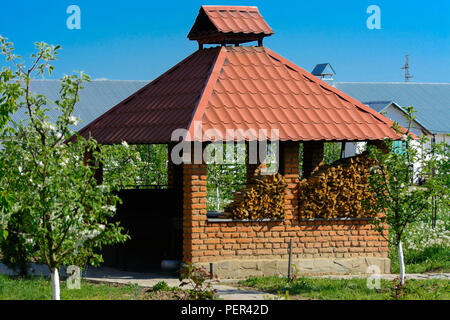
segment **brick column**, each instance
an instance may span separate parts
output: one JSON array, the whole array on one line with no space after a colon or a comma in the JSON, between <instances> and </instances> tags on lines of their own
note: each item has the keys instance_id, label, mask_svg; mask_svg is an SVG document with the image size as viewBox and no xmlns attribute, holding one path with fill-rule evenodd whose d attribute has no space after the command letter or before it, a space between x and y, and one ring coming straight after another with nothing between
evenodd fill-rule
<instances>
[{"instance_id":1,"label":"brick column","mask_svg":"<svg viewBox=\"0 0 450 320\"><path fill-rule=\"evenodd\" d=\"M299 180L299 167L298 163L299 157L299 143L290 141L281 141L280 144L279 164L280 172L285 178L287 183L287 186L285 194L285 219L288 220L294 219L298 217L298 205L297 192Z\"/></svg>"},{"instance_id":2,"label":"brick column","mask_svg":"<svg viewBox=\"0 0 450 320\"><path fill-rule=\"evenodd\" d=\"M308 141L303 143L303 172L302 177L305 178L309 177L323 162L324 156L324 143L316 141Z\"/></svg>"},{"instance_id":3,"label":"brick column","mask_svg":"<svg viewBox=\"0 0 450 320\"><path fill-rule=\"evenodd\" d=\"M203 240L206 236L202 231L207 219L207 206L206 202L207 198L207 167L204 162L201 164L182 164L183 180L183 262L198 262L203 255L205 248L202 246Z\"/></svg>"}]
</instances>

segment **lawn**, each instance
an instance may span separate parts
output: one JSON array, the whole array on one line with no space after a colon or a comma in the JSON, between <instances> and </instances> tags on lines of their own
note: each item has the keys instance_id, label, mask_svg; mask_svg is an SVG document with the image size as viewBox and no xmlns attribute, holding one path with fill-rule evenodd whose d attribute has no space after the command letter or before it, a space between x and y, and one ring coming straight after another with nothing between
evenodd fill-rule
<instances>
[{"instance_id":1,"label":"lawn","mask_svg":"<svg viewBox=\"0 0 450 320\"><path fill-rule=\"evenodd\" d=\"M152 288L145 288L135 284L123 284L95 283L82 280L80 289L67 289L65 282L61 280L61 300L179 300L202 299L212 299L214 298L209 292L205 291L194 296L193 290L187 289L181 289L177 287L170 287L164 281L160 282ZM22 278L0 275L0 300L47 300L52 299L52 286L49 278L39 277Z\"/></svg>"},{"instance_id":2,"label":"lawn","mask_svg":"<svg viewBox=\"0 0 450 320\"><path fill-rule=\"evenodd\" d=\"M446 205L439 205L438 217L435 228L432 229L431 212L426 212L419 217L418 221L408 225L405 231L404 254L407 273L440 272L450 272L450 208ZM392 273L399 273L399 268L397 252L397 248L391 245L390 247L389 258L391 259Z\"/></svg>"},{"instance_id":3,"label":"lawn","mask_svg":"<svg viewBox=\"0 0 450 320\"><path fill-rule=\"evenodd\" d=\"M143 296L143 292L142 288L136 285L95 284L86 281L82 281L80 290L68 290L64 282L61 282L61 300L132 300L139 299ZM45 300L52 299L52 287L49 278L37 277L23 279L16 277L11 277L0 275L0 300Z\"/></svg>"},{"instance_id":4,"label":"lawn","mask_svg":"<svg viewBox=\"0 0 450 320\"><path fill-rule=\"evenodd\" d=\"M426 248L420 251L410 250L405 250L405 255L406 273L419 273L434 272L441 273L439 272L450 273L450 248L434 246L432 247ZM397 252L397 248L390 248L389 257L391 260L391 269L392 273L399 273L399 266Z\"/></svg>"},{"instance_id":5,"label":"lawn","mask_svg":"<svg viewBox=\"0 0 450 320\"><path fill-rule=\"evenodd\" d=\"M370 289L368 288L366 279L344 279L336 280L320 278L298 278L289 283L286 278L272 277L251 277L238 283L240 286L249 287L292 299L308 299L331 300L387 300L396 299L396 293L393 282L384 280L381 281L380 289ZM418 300L446 300L450 299L450 288L448 280L408 280L403 290L400 294L399 299Z\"/></svg>"}]
</instances>

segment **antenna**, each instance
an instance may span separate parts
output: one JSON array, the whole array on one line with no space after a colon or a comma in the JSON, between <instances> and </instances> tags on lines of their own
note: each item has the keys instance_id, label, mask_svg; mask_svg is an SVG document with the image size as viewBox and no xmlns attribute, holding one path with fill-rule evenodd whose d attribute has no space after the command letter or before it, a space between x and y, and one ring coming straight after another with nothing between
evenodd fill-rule
<instances>
[{"instance_id":1,"label":"antenna","mask_svg":"<svg viewBox=\"0 0 450 320\"><path fill-rule=\"evenodd\" d=\"M409 56L407 53L405 56L405 65L400 68L405 70L405 82L406 82L410 81L408 80L414 77L411 74L410 76L409 69Z\"/></svg>"}]
</instances>

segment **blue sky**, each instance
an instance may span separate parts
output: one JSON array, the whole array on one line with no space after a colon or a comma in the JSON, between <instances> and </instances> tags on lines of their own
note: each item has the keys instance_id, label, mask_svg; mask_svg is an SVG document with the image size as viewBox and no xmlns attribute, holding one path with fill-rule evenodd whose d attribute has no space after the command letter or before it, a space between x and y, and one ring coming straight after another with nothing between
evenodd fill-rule
<instances>
[{"instance_id":1,"label":"blue sky","mask_svg":"<svg viewBox=\"0 0 450 320\"><path fill-rule=\"evenodd\" d=\"M0 34L7 37L15 43L17 53L27 57L32 51L34 42L43 41L53 44L61 44L60 60L56 63L55 77L81 69L94 78L137 80L151 80L197 49L197 44L186 37L202 4L256 5L276 34L264 40L265 45L308 71L317 63L330 62L337 73L335 81L403 81L403 72L400 68L404 61L404 55L409 53L412 81L420 82L450 82L450 1L442 0L427 1L401 0L308 1L299 0L295 1L155 1L51 0L29 1L4 1L0 14ZM81 30L70 30L66 27L67 7L74 4L81 8ZM367 7L373 4L381 8L381 30L370 30L366 27Z\"/></svg>"}]
</instances>

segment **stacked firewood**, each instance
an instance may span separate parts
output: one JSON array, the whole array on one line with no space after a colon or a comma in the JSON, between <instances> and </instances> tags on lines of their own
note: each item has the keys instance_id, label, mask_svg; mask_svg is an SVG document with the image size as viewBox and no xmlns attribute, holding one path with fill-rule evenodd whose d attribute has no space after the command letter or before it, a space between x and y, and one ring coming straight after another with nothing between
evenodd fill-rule
<instances>
[{"instance_id":1,"label":"stacked firewood","mask_svg":"<svg viewBox=\"0 0 450 320\"><path fill-rule=\"evenodd\" d=\"M365 154L363 155L342 159L329 165L323 165L307 179L302 179L299 184L299 210L301 218L324 218L324 219L349 217L355 218L368 217L373 217L377 214L374 210L366 209L376 202L370 188L369 182L370 168L374 165L374 161Z\"/></svg>"},{"instance_id":2,"label":"stacked firewood","mask_svg":"<svg viewBox=\"0 0 450 320\"><path fill-rule=\"evenodd\" d=\"M230 214L233 219L280 219L284 218L284 197L285 189L287 185L285 179L281 174L277 173L278 174L270 175L258 176L252 179L249 184L244 188L235 192L233 200L225 209L225 212Z\"/></svg>"}]
</instances>

